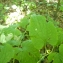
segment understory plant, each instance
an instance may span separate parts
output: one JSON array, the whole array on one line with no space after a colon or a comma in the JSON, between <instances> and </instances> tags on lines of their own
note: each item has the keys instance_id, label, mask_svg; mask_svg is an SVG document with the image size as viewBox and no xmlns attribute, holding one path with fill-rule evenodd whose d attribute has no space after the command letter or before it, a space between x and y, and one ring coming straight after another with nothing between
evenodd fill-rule
<instances>
[{"instance_id":1,"label":"understory plant","mask_svg":"<svg viewBox=\"0 0 63 63\"><path fill-rule=\"evenodd\" d=\"M36 14L29 16L23 18L19 23L8 26L7 27L1 26L0 31L0 63L63 63L63 29L61 28L56 24L55 24L54 20L51 19L47 21L46 17L41 15L34 15Z\"/></svg>"}]
</instances>

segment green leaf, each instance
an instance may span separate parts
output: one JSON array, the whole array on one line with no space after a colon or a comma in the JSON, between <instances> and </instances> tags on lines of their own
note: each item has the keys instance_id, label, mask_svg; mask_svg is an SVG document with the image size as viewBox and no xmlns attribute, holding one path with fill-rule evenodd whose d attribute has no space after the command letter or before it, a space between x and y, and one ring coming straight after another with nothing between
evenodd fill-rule
<instances>
[{"instance_id":1,"label":"green leaf","mask_svg":"<svg viewBox=\"0 0 63 63\"><path fill-rule=\"evenodd\" d=\"M46 27L47 23L46 22L46 18L44 16L38 15L32 15L30 19L30 23L28 27L29 33L29 34L34 45L37 49L41 49L44 45L44 44L46 41L46 36L47 38L46 31Z\"/></svg>"},{"instance_id":2,"label":"green leaf","mask_svg":"<svg viewBox=\"0 0 63 63\"><path fill-rule=\"evenodd\" d=\"M54 52L51 53L47 56L49 57L47 57L49 62L51 62L53 60L56 53Z\"/></svg>"},{"instance_id":3,"label":"green leaf","mask_svg":"<svg viewBox=\"0 0 63 63\"><path fill-rule=\"evenodd\" d=\"M62 56L63 54L63 45L62 43L59 47L59 52Z\"/></svg>"},{"instance_id":4,"label":"green leaf","mask_svg":"<svg viewBox=\"0 0 63 63\"><path fill-rule=\"evenodd\" d=\"M3 9L3 5L4 4L0 3L0 9Z\"/></svg>"},{"instance_id":5,"label":"green leaf","mask_svg":"<svg viewBox=\"0 0 63 63\"><path fill-rule=\"evenodd\" d=\"M48 61L54 63L63 63L61 59L60 54L55 52L52 52L48 57Z\"/></svg>"},{"instance_id":6,"label":"green leaf","mask_svg":"<svg viewBox=\"0 0 63 63\"><path fill-rule=\"evenodd\" d=\"M7 42L11 40L13 38L13 34L11 33L10 33L5 37L7 38L5 38Z\"/></svg>"},{"instance_id":7,"label":"green leaf","mask_svg":"<svg viewBox=\"0 0 63 63\"><path fill-rule=\"evenodd\" d=\"M47 24L47 32L48 36L47 34L48 38L47 42L53 46L55 46L57 44L58 40L58 35L57 30L53 23L54 22L49 21Z\"/></svg>"},{"instance_id":8,"label":"green leaf","mask_svg":"<svg viewBox=\"0 0 63 63\"><path fill-rule=\"evenodd\" d=\"M16 40L11 40L6 43L8 43L13 46L19 46L21 42Z\"/></svg>"},{"instance_id":9,"label":"green leaf","mask_svg":"<svg viewBox=\"0 0 63 63\"><path fill-rule=\"evenodd\" d=\"M3 48L1 49L0 54L0 63L6 63L10 61L14 56L14 51L12 47L8 44L5 44Z\"/></svg>"},{"instance_id":10,"label":"green leaf","mask_svg":"<svg viewBox=\"0 0 63 63\"><path fill-rule=\"evenodd\" d=\"M59 50L60 58L62 62L63 63L63 45L62 43L59 47Z\"/></svg>"},{"instance_id":11,"label":"green leaf","mask_svg":"<svg viewBox=\"0 0 63 63\"><path fill-rule=\"evenodd\" d=\"M62 28L58 28L58 37L59 41L58 39L58 44L61 44L63 41L63 29Z\"/></svg>"},{"instance_id":12,"label":"green leaf","mask_svg":"<svg viewBox=\"0 0 63 63\"><path fill-rule=\"evenodd\" d=\"M29 3L29 9L33 10L34 9L36 8L36 4L34 2L30 2L32 3Z\"/></svg>"},{"instance_id":13,"label":"green leaf","mask_svg":"<svg viewBox=\"0 0 63 63\"><path fill-rule=\"evenodd\" d=\"M1 30L7 26L0 25L0 30Z\"/></svg>"},{"instance_id":14,"label":"green leaf","mask_svg":"<svg viewBox=\"0 0 63 63\"><path fill-rule=\"evenodd\" d=\"M2 33L0 37L0 43L6 43L5 35Z\"/></svg>"},{"instance_id":15,"label":"green leaf","mask_svg":"<svg viewBox=\"0 0 63 63\"><path fill-rule=\"evenodd\" d=\"M15 35L20 35L22 33L17 29L17 25L12 25L7 28L4 28L2 31L3 33L7 35L7 34L11 33Z\"/></svg>"},{"instance_id":16,"label":"green leaf","mask_svg":"<svg viewBox=\"0 0 63 63\"><path fill-rule=\"evenodd\" d=\"M26 28L29 22L29 21L28 17L23 17L25 18L21 19L21 23L20 21L19 24L22 28Z\"/></svg>"},{"instance_id":17,"label":"green leaf","mask_svg":"<svg viewBox=\"0 0 63 63\"><path fill-rule=\"evenodd\" d=\"M50 54L48 57L48 61L51 62L53 59L53 63L63 63L63 45L62 43L59 47L59 53L55 53L55 52Z\"/></svg>"},{"instance_id":18,"label":"green leaf","mask_svg":"<svg viewBox=\"0 0 63 63\"><path fill-rule=\"evenodd\" d=\"M34 48L31 42L27 41L26 41L22 43L22 47L20 51L16 57L17 61L18 59L20 63L37 63L39 59L39 57L40 55L38 50Z\"/></svg>"},{"instance_id":19,"label":"green leaf","mask_svg":"<svg viewBox=\"0 0 63 63\"><path fill-rule=\"evenodd\" d=\"M59 53L56 53L54 58L53 63L63 63L61 60Z\"/></svg>"},{"instance_id":20,"label":"green leaf","mask_svg":"<svg viewBox=\"0 0 63 63\"><path fill-rule=\"evenodd\" d=\"M60 8L61 11L63 11L63 5L61 5Z\"/></svg>"}]
</instances>

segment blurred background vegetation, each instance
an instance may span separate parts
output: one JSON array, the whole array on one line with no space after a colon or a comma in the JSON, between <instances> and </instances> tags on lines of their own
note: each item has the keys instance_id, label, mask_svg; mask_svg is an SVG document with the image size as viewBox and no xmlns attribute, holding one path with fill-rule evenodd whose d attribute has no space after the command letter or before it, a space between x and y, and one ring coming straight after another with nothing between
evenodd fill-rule
<instances>
[{"instance_id":1,"label":"blurred background vegetation","mask_svg":"<svg viewBox=\"0 0 63 63\"><path fill-rule=\"evenodd\" d=\"M60 25L59 26L63 28L63 1L61 0L0 0L0 24L5 25L10 25L14 23L18 22L25 16L33 14L37 14L44 15L47 19L48 21L51 17L51 19L55 20L55 21L60 23Z\"/></svg>"},{"instance_id":2,"label":"blurred background vegetation","mask_svg":"<svg viewBox=\"0 0 63 63\"><path fill-rule=\"evenodd\" d=\"M63 28L63 0L0 0L0 30L2 28L6 28L7 25L10 25L10 27L7 27L9 28L2 30L6 33L4 34L8 34L7 36L6 36L3 34L0 33L1 35L1 39L2 37L1 43L2 41L3 40L4 40L3 42L6 42L5 37L6 37L7 41L12 40L10 39L14 39L11 37L14 37L15 42L12 41L12 44L15 43L14 46L15 44L19 45L20 44L20 40L25 41L23 40L29 39L29 35L28 37L29 34L27 30L26 32L26 27L24 26L28 24L28 20L26 19L29 19L25 17L28 17L33 14L39 15L38 14L45 16L47 21L54 21L54 23L58 25L58 26ZM18 28L18 25L11 25L15 23L19 23L20 28L19 26ZM22 37L17 35L20 35L21 31L22 33L23 36L21 40L20 38ZM63 38L62 39L63 35L63 32L61 32L61 38L60 36L61 40L60 38L61 41ZM13 34L9 34L7 33L10 33L10 30ZM44 60L44 63L46 63L46 60ZM21 23L20 21L25 21ZM15 31L14 28L17 28ZM48 47L50 48L50 44ZM20 31L16 30L19 29ZM57 49L56 47L55 51ZM12 35L14 34L15 36ZM15 63L17 62L18 63L15 59L16 62ZM61 28L60 30L62 30ZM22 19L23 18L25 19ZM24 28L21 28L22 27Z\"/></svg>"}]
</instances>

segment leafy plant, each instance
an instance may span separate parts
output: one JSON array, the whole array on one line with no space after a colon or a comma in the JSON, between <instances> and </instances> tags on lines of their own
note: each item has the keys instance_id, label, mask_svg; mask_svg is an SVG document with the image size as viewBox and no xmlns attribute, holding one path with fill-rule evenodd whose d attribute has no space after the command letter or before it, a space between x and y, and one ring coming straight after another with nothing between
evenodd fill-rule
<instances>
[{"instance_id":1,"label":"leafy plant","mask_svg":"<svg viewBox=\"0 0 63 63\"><path fill-rule=\"evenodd\" d=\"M63 44L63 38L62 40L63 34L63 29L59 27L53 23L53 19L51 22L50 19L47 23L46 18L47 17L40 15L36 15L34 14L27 17L24 17L21 21L20 23L11 25L12 26L4 27L5 28L1 29L0 38L1 39L0 42L0 56L1 60L0 58L0 63L9 63L7 62L15 63L16 61L16 60L20 63L41 63L39 62L44 61L46 63L45 61L47 61L47 63L52 63L50 62L55 63L63 63L63 59L62 61L63 56L62 56L63 54L63 49L62 51L63 47L63 46L62 42ZM24 31L21 30L24 29ZM4 40L6 41L3 41Z\"/></svg>"}]
</instances>

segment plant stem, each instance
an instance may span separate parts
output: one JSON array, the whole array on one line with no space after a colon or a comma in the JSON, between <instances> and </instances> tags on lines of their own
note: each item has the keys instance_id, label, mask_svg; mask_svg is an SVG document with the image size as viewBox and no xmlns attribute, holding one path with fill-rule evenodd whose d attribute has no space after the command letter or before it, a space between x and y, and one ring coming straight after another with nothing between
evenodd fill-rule
<instances>
[{"instance_id":1,"label":"plant stem","mask_svg":"<svg viewBox=\"0 0 63 63\"><path fill-rule=\"evenodd\" d=\"M13 59L13 63L14 63L15 59Z\"/></svg>"}]
</instances>

